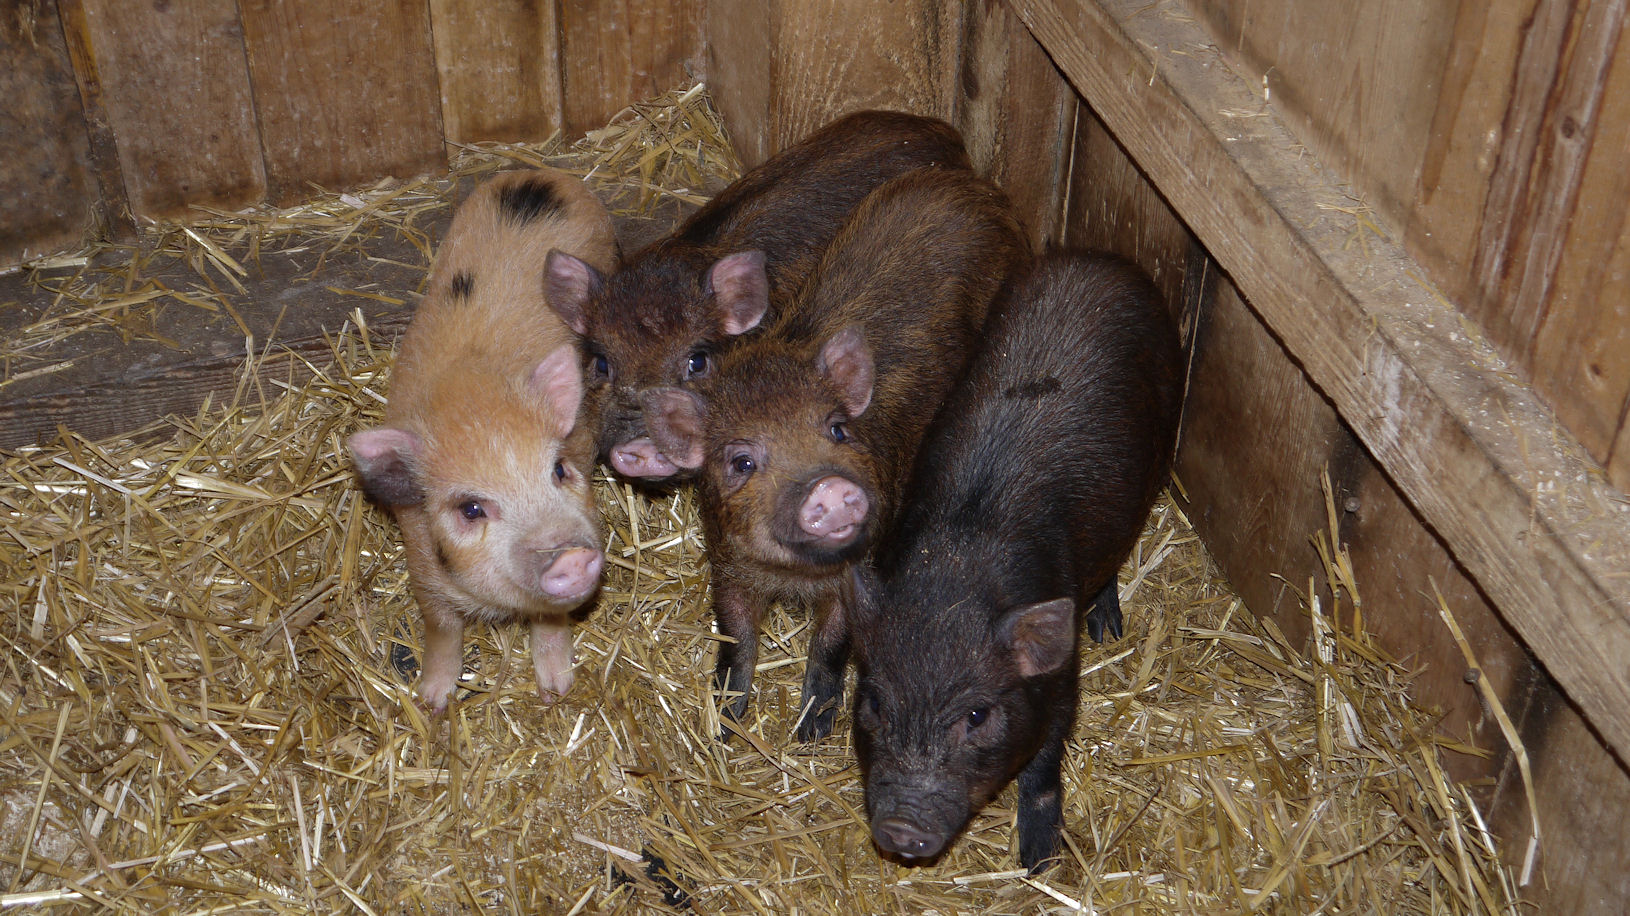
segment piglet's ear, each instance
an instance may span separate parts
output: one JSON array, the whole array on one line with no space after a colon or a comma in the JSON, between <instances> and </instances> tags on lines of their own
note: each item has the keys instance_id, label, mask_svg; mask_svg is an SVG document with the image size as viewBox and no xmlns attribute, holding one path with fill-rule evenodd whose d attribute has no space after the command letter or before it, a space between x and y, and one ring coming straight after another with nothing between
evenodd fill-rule
<instances>
[{"instance_id":1,"label":"piglet's ear","mask_svg":"<svg viewBox=\"0 0 1630 916\"><path fill-rule=\"evenodd\" d=\"M837 333L823 345L817 359L817 369L837 387L843 396L843 405L851 417L858 417L866 410L872 397L875 371L872 351L859 327L851 326Z\"/></svg>"},{"instance_id":2,"label":"piglet's ear","mask_svg":"<svg viewBox=\"0 0 1630 916\"><path fill-rule=\"evenodd\" d=\"M422 452L422 443L416 435L402 429L383 427L357 433L350 437L348 444L366 495L382 505L392 508L423 503L424 495L414 469Z\"/></svg>"},{"instance_id":3,"label":"piglet's ear","mask_svg":"<svg viewBox=\"0 0 1630 916\"><path fill-rule=\"evenodd\" d=\"M1056 672L1073 656L1075 637L1075 602L1068 597L1018 607L1006 612L998 622L997 637L1008 649L1020 674L1026 678Z\"/></svg>"},{"instance_id":4,"label":"piglet's ear","mask_svg":"<svg viewBox=\"0 0 1630 916\"><path fill-rule=\"evenodd\" d=\"M603 285L603 277L596 269L579 258L553 248L547 256L545 263L544 290L547 301L564 322L580 335L586 334L586 307L589 300Z\"/></svg>"},{"instance_id":5,"label":"piglet's ear","mask_svg":"<svg viewBox=\"0 0 1630 916\"><path fill-rule=\"evenodd\" d=\"M721 326L726 333L733 336L744 333L760 324L768 306L768 283L765 267L765 257L762 251L752 250L729 255L719 260L708 270L707 283L720 313Z\"/></svg>"},{"instance_id":6,"label":"piglet's ear","mask_svg":"<svg viewBox=\"0 0 1630 916\"><path fill-rule=\"evenodd\" d=\"M564 344L549 353L535 368L529 380L529 388L549 410L554 418L554 426L547 432L558 438L565 438L574 428L583 395L583 386L580 351L574 344Z\"/></svg>"},{"instance_id":7,"label":"piglet's ear","mask_svg":"<svg viewBox=\"0 0 1630 916\"><path fill-rule=\"evenodd\" d=\"M663 454L678 467L688 470L699 468L703 464L705 407L701 399L692 392L675 388L656 388L642 392L640 398L649 434Z\"/></svg>"}]
</instances>

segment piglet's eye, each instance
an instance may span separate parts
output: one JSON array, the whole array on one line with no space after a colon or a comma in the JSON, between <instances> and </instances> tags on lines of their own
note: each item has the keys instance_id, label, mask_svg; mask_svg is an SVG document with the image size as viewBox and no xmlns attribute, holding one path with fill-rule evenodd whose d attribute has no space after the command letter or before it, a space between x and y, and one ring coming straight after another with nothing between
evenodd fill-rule
<instances>
[{"instance_id":1,"label":"piglet's eye","mask_svg":"<svg viewBox=\"0 0 1630 916\"><path fill-rule=\"evenodd\" d=\"M846 424L839 422L833 422L829 428L829 435L834 443L843 443L849 440L849 436Z\"/></svg>"},{"instance_id":2,"label":"piglet's eye","mask_svg":"<svg viewBox=\"0 0 1630 916\"><path fill-rule=\"evenodd\" d=\"M472 522L486 517L486 513L480 502L476 500L467 500L459 505L458 510L464 519Z\"/></svg>"},{"instance_id":3,"label":"piglet's eye","mask_svg":"<svg viewBox=\"0 0 1630 916\"><path fill-rule=\"evenodd\" d=\"M739 454L730 459L730 467L733 472L738 475L745 476L753 473L756 469L756 464L751 457L745 454Z\"/></svg>"},{"instance_id":4,"label":"piglet's eye","mask_svg":"<svg viewBox=\"0 0 1630 916\"><path fill-rule=\"evenodd\" d=\"M562 460L557 460L554 465L553 472L557 482L564 482L568 476L568 470Z\"/></svg>"},{"instance_id":5,"label":"piglet's eye","mask_svg":"<svg viewBox=\"0 0 1630 916\"><path fill-rule=\"evenodd\" d=\"M610 373L610 366L608 358L603 354L595 354L592 358L592 367L596 376L603 377L609 377Z\"/></svg>"},{"instance_id":6,"label":"piglet's eye","mask_svg":"<svg viewBox=\"0 0 1630 916\"><path fill-rule=\"evenodd\" d=\"M986 708L976 708L969 711L966 718L966 722L969 729L974 729L979 727L987 721L989 716L989 710Z\"/></svg>"},{"instance_id":7,"label":"piglet's eye","mask_svg":"<svg viewBox=\"0 0 1630 916\"><path fill-rule=\"evenodd\" d=\"M695 378L706 374L710 365L709 357L706 351L699 350L692 353L687 360L685 374L687 378Z\"/></svg>"}]
</instances>

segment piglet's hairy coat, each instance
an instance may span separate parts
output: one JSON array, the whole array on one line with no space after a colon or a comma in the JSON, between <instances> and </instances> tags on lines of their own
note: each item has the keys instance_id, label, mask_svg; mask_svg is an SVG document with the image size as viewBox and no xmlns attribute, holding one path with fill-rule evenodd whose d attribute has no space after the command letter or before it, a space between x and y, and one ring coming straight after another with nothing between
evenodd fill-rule
<instances>
[{"instance_id":1,"label":"piglet's hairy coat","mask_svg":"<svg viewBox=\"0 0 1630 916\"><path fill-rule=\"evenodd\" d=\"M431 270L425 297L401 343L383 426L355 434L348 442L366 494L393 513L404 536L411 584L426 627L420 699L434 711L444 710L461 670L463 625L467 620L529 622L537 684L546 701L566 692L572 683L570 614L595 595L603 565L602 526L588 489L593 459L592 433L577 422L583 391L580 347L545 299L545 263L551 251L565 252L605 271L614 267L617 246L608 212L580 181L555 170L502 173L478 188L459 209Z\"/></svg>"},{"instance_id":2,"label":"piglet's hairy coat","mask_svg":"<svg viewBox=\"0 0 1630 916\"><path fill-rule=\"evenodd\" d=\"M922 168L967 168L969 163L959 134L943 121L899 112L861 111L834 121L754 168L713 198L669 236L640 251L610 277L566 253L550 258L551 303L584 338L588 355L587 422L594 424L600 456L620 475L654 485L691 477L695 469L678 467L650 437L641 396L658 387L690 388L711 375L720 357L740 339L776 322L853 210L873 189L898 176Z\"/></svg>"},{"instance_id":3,"label":"piglet's hairy coat","mask_svg":"<svg viewBox=\"0 0 1630 916\"><path fill-rule=\"evenodd\" d=\"M1177 338L1156 290L1135 267L1110 258L1068 253L1048 256L992 310L982 349L939 413L918 455L898 528L876 557L876 573L860 573L851 580L852 635L860 671L855 709L856 737L874 840L882 851L911 863L938 857L973 814L1017 778L1019 859L1027 868L1040 869L1058 852L1061 821L1061 759L1076 716L1078 638L1122 635L1116 577L1168 475L1182 387Z\"/></svg>"}]
</instances>

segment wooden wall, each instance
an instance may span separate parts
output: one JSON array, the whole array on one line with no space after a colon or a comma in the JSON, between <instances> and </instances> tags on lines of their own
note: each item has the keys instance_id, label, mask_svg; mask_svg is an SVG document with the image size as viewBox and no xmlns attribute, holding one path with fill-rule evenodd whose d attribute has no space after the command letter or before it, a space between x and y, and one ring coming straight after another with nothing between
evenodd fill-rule
<instances>
[{"instance_id":1,"label":"wooden wall","mask_svg":"<svg viewBox=\"0 0 1630 916\"><path fill-rule=\"evenodd\" d=\"M1450 755L1452 772L1471 782L1517 857L1529 816L1511 756L1473 683L1483 676L1517 722L1536 767L1544 841L1540 883L1525 890L1543 911L1616 913L1630 894L1630 843L1612 814L1630 805L1630 774L1551 676L1457 552L1459 541L1441 535L1394 477L1395 456L1377 457L1292 350L1241 290L1261 278L1236 279L1185 222L1204 195L1232 196L1194 165L1184 194L1151 182L1143 167L1187 149L1179 139L1143 143L1131 154L1073 83L1080 66L1047 26L1101 2L1132 19L1197 23L1198 13L1181 4L1107 0L1050 3L978 2L957 12L934 2L824 5L832 29L787 34L780 4L714 0L709 5L709 80L743 157L756 163L797 135L786 126L812 124L859 106L885 104L948 117L963 130L977 163L1007 187L1038 239L1105 248L1129 255L1148 268L1180 314L1192 368L1177 469L1196 529L1249 606L1276 619L1296 639L1308 631L1285 584L1318 576L1320 563L1309 538L1328 526L1320 471L1331 475L1341 538L1351 553L1370 629L1391 652L1423 666L1415 696L1444 710L1443 731L1494 753L1490 758ZM1349 210L1341 234L1357 249L1389 232L1409 242L1408 250L1451 302L1475 290L1449 282L1455 270L1426 250L1482 251L1487 242L1445 237L1451 198L1485 209L1487 193L1450 188L1472 181L1461 160L1481 162L1492 176L1487 126L1511 117L1509 99L1491 100L1484 89L1513 74L1516 35L1480 4L1366 3L1341 6L1239 1L1205 8L1212 59L1254 74L1257 102L1234 113L1246 119L1280 104L1304 147L1287 155L1326 157L1359 192L1330 202ZM1621 298L1598 308L1577 304L1573 324L1595 322L1601 347L1629 328ZM1597 285L1623 282L1625 244L1590 234ZM883 46L871 37L892 22L932 22L932 43L958 59L951 71L910 32ZM1471 673L1436 612L1439 593L1467 634L1480 666ZM1121 86L1157 84L1158 63L1106 64ZM1464 309L1468 330L1491 308L1502 283L1489 282L1480 305ZM1596 227L1627 212L1623 195L1597 203ZM880 81L858 87L826 84L840 72ZM1138 98L1123 107L1152 121L1163 115ZM1239 219L1239 245L1261 228ZM1129 48L1160 38L1129 30ZM1608 89L1602 111L1630 101ZM1630 373L1630 357L1621 346L1614 367ZM1355 236L1360 215L1380 234ZM1593 448L1599 465L1614 456Z\"/></svg>"},{"instance_id":2,"label":"wooden wall","mask_svg":"<svg viewBox=\"0 0 1630 916\"><path fill-rule=\"evenodd\" d=\"M625 104L686 84L701 60L701 0L491 0L20 0L0 6L0 194L0 268L75 244L92 227L119 236L138 218L181 218L195 205L234 208L264 201L287 203L308 197L314 186L339 190L444 167L450 142L534 141L603 124Z\"/></svg>"},{"instance_id":3,"label":"wooden wall","mask_svg":"<svg viewBox=\"0 0 1630 916\"><path fill-rule=\"evenodd\" d=\"M1416 695L1445 709L1444 729L1496 753L1450 761L1460 777L1485 779L1484 800L1506 838L1522 835L1527 815L1508 755L1467 676L1485 677L1517 721L1535 765L1545 837L1542 886L1528 891L1548 912L1616 912L1630 895L1630 842L1617 820L1630 803L1623 641L1630 612L1611 566L1630 526L1613 517L1630 482L1630 169L1630 57L1623 0L1379 0L1317 5L1286 0L894 0L491 0L16 0L0 12L0 266L70 244L95 223L116 234L139 217L182 217L193 204L233 207L438 168L451 142L539 139L600 124L625 104L705 75L745 160L755 163L836 114L877 105L941 115L962 129L976 163L1008 188L1037 241L1092 245L1126 253L1150 270L1180 316L1192 366L1178 466L1190 516L1244 599L1293 634L1306 630L1277 577L1304 582L1319 566L1307 538L1327 527L1318 473L1329 470L1371 628L1392 652L1426 664ZM1385 299L1399 288L1422 292L1449 327L1415 335ZM1470 636L1480 669L1469 673L1436 616L1439 592ZM1557 491L1599 496L1608 508L1582 519ZM1511 406L1536 392L1553 414ZM1448 385L1495 396L1457 400ZM1454 341L1492 342L1497 358ZM1504 508L1461 512L1499 497ZM1452 357L1423 361L1409 346ZM1467 409L1495 415L1482 429Z\"/></svg>"},{"instance_id":4,"label":"wooden wall","mask_svg":"<svg viewBox=\"0 0 1630 916\"><path fill-rule=\"evenodd\" d=\"M1367 3L1311 4L1289 0L1222 0L1187 4L1237 71L1260 83L1309 148L1351 184L1356 204L1368 208L1382 227L1401 239L1432 280L1538 390L1620 489L1630 489L1630 175L1630 54L1620 49L1626 14L1622 3L1563 0L1376 0Z\"/></svg>"}]
</instances>

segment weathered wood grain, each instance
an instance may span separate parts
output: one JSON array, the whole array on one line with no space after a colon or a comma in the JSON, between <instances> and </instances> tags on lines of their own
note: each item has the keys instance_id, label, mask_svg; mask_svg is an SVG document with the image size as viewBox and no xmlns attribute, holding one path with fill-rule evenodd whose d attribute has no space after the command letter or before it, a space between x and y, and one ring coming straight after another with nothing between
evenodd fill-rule
<instances>
[{"instance_id":1,"label":"weathered wood grain","mask_svg":"<svg viewBox=\"0 0 1630 916\"><path fill-rule=\"evenodd\" d=\"M262 200L265 192L265 175L237 7L209 0L176 0L161 4L124 2L120 0L81 0L85 15L85 40L100 79L102 104L116 141L117 155L131 209L137 217L183 218L195 204L234 209Z\"/></svg>"},{"instance_id":2,"label":"weathered wood grain","mask_svg":"<svg viewBox=\"0 0 1630 916\"><path fill-rule=\"evenodd\" d=\"M804 0L777 4L771 125L774 148L782 149L840 115L857 110L875 108L899 109L954 120L962 4L945 0L902 0L885 4L861 0Z\"/></svg>"},{"instance_id":3,"label":"weathered wood grain","mask_svg":"<svg viewBox=\"0 0 1630 916\"><path fill-rule=\"evenodd\" d=\"M567 131L574 133L603 125L625 106L687 83L689 62L701 56L703 0L579 0L560 5L564 114Z\"/></svg>"},{"instance_id":4,"label":"weathered wood grain","mask_svg":"<svg viewBox=\"0 0 1630 916\"><path fill-rule=\"evenodd\" d=\"M1072 91L1038 44L1009 8L998 0L981 0L968 5L964 15L956 122L962 133L975 167L1003 187L1035 245L1062 240L1063 209L1076 102Z\"/></svg>"},{"instance_id":5,"label":"weathered wood grain","mask_svg":"<svg viewBox=\"0 0 1630 916\"><path fill-rule=\"evenodd\" d=\"M1615 441L1623 434L1626 413L1630 408L1630 169L1625 168L1630 155L1630 43L1620 37L1621 49L1615 56L1603 83L1601 102L1587 149L1578 150L1578 192L1565 224L1557 228L1559 249L1545 308L1544 320L1532 331L1531 343L1536 384L1566 425L1590 452L1604 462L1614 485L1630 492L1630 453Z\"/></svg>"},{"instance_id":6,"label":"weathered wood grain","mask_svg":"<svg viewBox=\"0 0 1630 916\"><path fill-rule=\"evenodd\" d=\"M99 189L78 90L55 4L44 0L14 4L15 16L0 18L0 269L27 258L72 246L93 226Z\"/></svg>"},{"instance_id":7,"label":"weathered wood grain","mask_svg":"<svg viewBox=\"0 0 1630 916\"><path fill-rule=\"evenodd\" d=\"M770 124L772 85L773 19L775 4L756 0L707 0L705 24L707 70L706 77L711 97L728 129L731 142L744 167L750 168L763 162L773 151Z\"/></svg>"},{"instance_id":8,"label":"weathered wood grain","mask_svg":"<svg viewBox=\"0 0 1630 916\"><path fill-rule=\"evenodd\" d=\"M240 10L264 152L268 195L273 203L286 204L308 197L313 185L336 190L374 182L386 176L408 177L445 164L440 121L440 102L427 6L420 0L240 0Z\"/></svg>"},{"instance_id":9,"label":"weathered wood grain","mask_svg":"<svg viewBox=\"0 0 1630 916\"><path fill-rule=\"evenodd\" d=\"M1102 248L1133 259L1148 271L1170 305L1182 302L1193 236L1162 199L1088 106L1077 104L1064 238L1073 247Z\"/></svg>"},{"instance_id":10,"label":"weathered wood grain","mask_svg":"<svg viewBox=\"0 0 1630 916\"><path fill-rule=\"evenodd\" d=\"M459 0L430 0L430 15L440 87L443 132L446 140L461 144L481 141L534 142L545 140L564 126L557 4L535 0L486 0L476 3Z\"/></svg>"},{"instance_id":11,"label":"weathered wood grain","mask_svg":"<svg viewBox=\"0 0 1630 916\"><path fill-rule=\"evenodd\" d=\"M1194 23L1140 15L1137 0L1019 0L1013 5L1065 74L1235 282L1256 311L1334 405L1407 498L1616 751L1630 755L1630 584L1622 573L1630 550L1630 505L1604 482L1600 468L1571 441L1536 395L1508 374L1486 343L1462 333L1456 310L1420 284L1418 268L1396 244L1378 237L1355 242L1353 222L1319 206L1342 203L1341 184L1312 157L1294 158L1295 139L1269 110L1247 120L1223 114L1254 108L1257 88L1227 73Z\"/></svg>"}]
</instances>

